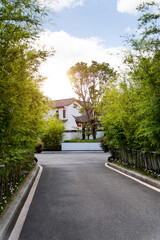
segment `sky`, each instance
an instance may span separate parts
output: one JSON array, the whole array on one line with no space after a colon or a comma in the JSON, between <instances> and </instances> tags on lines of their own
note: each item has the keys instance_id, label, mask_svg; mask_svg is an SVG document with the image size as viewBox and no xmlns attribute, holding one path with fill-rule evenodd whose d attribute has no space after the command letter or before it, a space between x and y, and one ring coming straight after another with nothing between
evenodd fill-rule
<instances>
[{"instance_id":1,"label":"sky","mask_svg":"<svg viewBox=\"0 0 160 240\"><path fill-rule=\"evenodd\" d=\"M116 69L122 65L123 52L127 47L124 42L126 34L131 34L137 27L138 14L136 10L137 5L143 2L143 0L38 0L48 6L53 14L49 15L49 16L54 24L44 23L44 32L40 34L40 44L45 46L48 50L52 49L56 50L54 56L49 58L46 62L42 64L40 71L46 78L42 88L44 94L54 100L59 99L63 99L72 97L76 97L66 74L68 70L78 62L86 62L89 66L92 60L99 62L97 63L107 62ZM160 0L155 0L159 2Z\"/></svg>"}]
</instances>

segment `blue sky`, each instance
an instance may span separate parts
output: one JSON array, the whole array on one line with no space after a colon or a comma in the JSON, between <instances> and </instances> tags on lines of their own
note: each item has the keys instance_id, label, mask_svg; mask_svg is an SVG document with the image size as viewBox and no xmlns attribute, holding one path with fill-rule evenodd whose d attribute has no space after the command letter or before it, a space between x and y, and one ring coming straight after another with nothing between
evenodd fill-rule
<instances>
[{"instance_id":1,"label":"blue sky","mask_svg":"<svg viewBox=\"0 0 160 240\"><path fill-rule=\"evenodd\" d=\"M119 36L126 35L126 30L130 28L133 29L136 27L137 20L137 16L134 14L122 13L117 10L117 0L86 0L82 6L78 6L73 8L65 8L61 11L56 13L55 20L56 26L51 29L53 31L57 30L58 31L62 30L76 37L82 38L97 37L103 40L103 44L107 47L117 47L123 44L123 38Z\"/></svg>"},{"instance_id":2,"label":"blue sky","mask_svg":"<svg viewBox=\"0 0 160 240\"><path fill-rule=\"evenodd\" d=\"M136 10L137 5L143 2L143 0L38 0L48 6L51 12L55 12L55 14L48 17L52 18L55 25L45 24L44 26L46 31L40 35L40 42L48 49L55 48L55 54L52 58L48 59L46 63L41 66L41 73L48 78L47 79L42 89L43 89L44 94L53 99L58 99L67 98L75 96L66 75L67 71L78 62L82 61L90 64L92 60L99 62L108 62L110 66L116 68L122 65L123 52L128 47L124 45L124 40L123 36L128 33L130 34L136 29L138 16ZM160 2L160 0L155 1Z\"/></svg>"}]
</instances>

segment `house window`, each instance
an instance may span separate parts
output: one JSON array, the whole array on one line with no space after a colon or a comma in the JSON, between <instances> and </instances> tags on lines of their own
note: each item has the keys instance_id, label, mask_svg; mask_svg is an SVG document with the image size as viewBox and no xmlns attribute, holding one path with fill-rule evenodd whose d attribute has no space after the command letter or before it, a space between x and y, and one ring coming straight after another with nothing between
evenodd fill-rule
<instances>
[{"instance_id":1,"label":"house window","mask_svg":"<svg viewBox=\"0 0 160 240\"><path fill-rule=\"evenodd\" d=\"M63 109L63 118L66 118L66 111L67 110Z\"/></svg>"}]
</instances>

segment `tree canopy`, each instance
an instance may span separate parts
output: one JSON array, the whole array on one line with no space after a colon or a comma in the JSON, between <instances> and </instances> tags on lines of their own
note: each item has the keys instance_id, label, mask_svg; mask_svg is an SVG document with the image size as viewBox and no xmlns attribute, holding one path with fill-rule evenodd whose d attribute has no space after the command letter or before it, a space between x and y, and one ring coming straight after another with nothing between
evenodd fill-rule
<instances>
[{"instance_id":1,"label":"tree canopy","mask_svg":"<svg viewBox=\"0 0 160 240\"><path fill-rule=\"evenodd\" d=\"M81 109L80 109L82 113L86 113L90 123L92 127L93 126L95 126L95 124L93 125L93 119L91 119L91 115L90 113L92 110L94 117L94 121L96 122L97 115L96 114L95 110L95 106L100 99L101 99L102 95L107 87L109 82L113 81L116 77L116 72L110 67L108 63L101 63L101 64L95 61L92 61L92 63L89 67L85 62L76 63L75 66L71 67L67 74L71 83L73 90L76 94L78 98L76 101L78 102L81 107ZM93 134L93 138L95 138L95 128L91 127L94 132Z\"/></svg>"}]
</instances>

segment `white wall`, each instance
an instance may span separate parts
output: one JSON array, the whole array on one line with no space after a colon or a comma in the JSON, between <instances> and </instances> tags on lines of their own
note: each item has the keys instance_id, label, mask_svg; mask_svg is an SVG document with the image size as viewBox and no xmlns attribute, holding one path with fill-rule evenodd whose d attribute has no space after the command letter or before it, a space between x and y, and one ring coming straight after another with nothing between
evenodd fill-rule
<instances>
[{"instance_id":1,"label":"white wall","mask_svg":"<svg viewBox=\"0 0 160 240\"><path fill-rule=\"evenodd\" d=\"M83 143L84 142L64 142L66 143L62 143L61 146L62 151L102 151L102 147L101 149L100 144L99 142L90 142L92 143L87 142Z\"/></svg>"},{"instance_id":2,"label":"white wall","mask_svg":"<svg viewBox=\"0 0 160 240\"><path fill-rule=\"evenodd\" d=\"M76 127L77 129L77 123L76 125L75 118L72 116L79 116L81 115L78 110L79 109L74 108L72 103L71 105L70 105L66 108L67 110L67 117L68 121L66 123L66 130L75 130Z\"/></svg>"},{"instance_id":3,"label":"white wall","mask_svg":"<svg viewBox=\"0 0 160 240\"><path fill-rule=\"evenodd\" d=\"M64 132L63 136L63 140L77 139L81 139L82 138L81 133L77 132Z\"/></svg>"},{"instance_id":4,"label":"white wall","mask_svg":"<svg viewBox=\"0 0 160 240\"><path fill-rule=\"evenodd\" d=\"M77 123L76 125L75 118L72 116L79 116L81 115L78 110L79 109L74 108L72 103L71 105L67 106L66 107L52 110L50 110L50 112L52 115L56 114L56 110L60 111L59 112L59 118L63 120L67 120L67 122L65 124L65 129L68 130L75 130L76 127L77 129ZM67 110L66 111L66 118L63 118L63 109Z\"/></svg>"}]
</instances>

